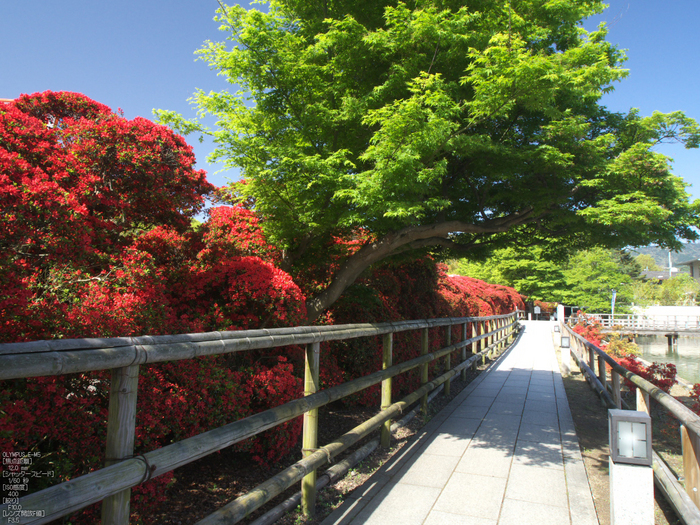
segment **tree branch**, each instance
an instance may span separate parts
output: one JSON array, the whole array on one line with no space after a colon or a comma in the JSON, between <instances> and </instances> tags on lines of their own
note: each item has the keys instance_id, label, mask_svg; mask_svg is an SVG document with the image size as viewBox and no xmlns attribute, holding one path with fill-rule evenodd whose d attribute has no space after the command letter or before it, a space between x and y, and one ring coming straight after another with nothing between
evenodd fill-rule
<instances>
[{"instance_id":1,"label":"tree branch","mask_svg":"<svg viewBox=\"0 0 700 525\"><path fill-rule=\"evenodd\" d=\"M318 295L307 300L307 318L311 323L326 309L337 300L346 289L370 266L392 255L414 249L435 245L451 245L456 244L448 238L451 234L458 233L491 234L506 232L516 226L537 220L531 207L502 218L487 220L480 224L474 224L461 221L451 221L421 226L409 226L395 232L390 232L380 239L366 244L354 254L349 256L335 275L330 285Z\"/></svg>"}]
</instances>

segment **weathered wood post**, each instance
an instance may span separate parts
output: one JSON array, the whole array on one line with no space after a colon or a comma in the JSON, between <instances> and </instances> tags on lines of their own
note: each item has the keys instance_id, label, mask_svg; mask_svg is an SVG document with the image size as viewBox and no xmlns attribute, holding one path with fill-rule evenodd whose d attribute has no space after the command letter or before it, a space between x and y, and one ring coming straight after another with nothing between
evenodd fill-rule
<instances>
[{"instance_id":1,"label":"weathered wood post","mask_svg":"<svg viewBox=\"0 0 700 525\"><path fill-rule=\"evenodd\" d=\"M682 447L685 484L686 491L696 506L700 507L700 439L693 431L689 430L682 424L681 429Z\"/></svg>"},{"instance_id":2,"label":"weathered wood post","mask_svg":"<svg viewBox=\"0 0 700 525\"><path fill-rule=\"evenodd\" d=\"M588 347L588 364L592 372L595 374L595 370L596 366L595 365L595 352L592 347Z\"/></svg>"},{"instance_id":3,"label":"weathered wood post","mask_svg":"<svg viewBox=\"0 0 700 525\"><path fill-rule=\"evenodd\" d=\"M393 362L393 333L388 333L383 336L383 359L382 368L386 369L392 366ZM381 409L384 410L390 407L392 403L392 378L390 377L382 381L381 392ZM390 447L391 431L391 419L384 422L381 431L381 447L386 448Z\"/></svg>"},{"instance_id":4,"label":"weathered wood post","mask_svg":"<svg viewBox=\"0 0 700 525\"><path fill-rule=\"evenodd\" d=\"M308 396L319 391L320 342L306 345L305 362L304 396ZM312 409L304 414L303 423L303 433L302 456L305 457L313 453L317 447L318 427L318 409ZM316 484L317 472L314 470L302 478L302 511L305 516L310 517L315 516L316 493Z\"/></svg>"},{"instance_id":5,"label":"weathered wood post","mask_svg":"<svg viewBox=\"0 0 700 525\"><path fill-rule=\"evenodd\" d=\"M447 325L446 335L446 339L445 343L447 347L451 345L451 341L452 325ZM445 357L445 372L451 370L451 353L448 353ZM444 383L444 395L448 397L451 393L451 381L449 380Z\"/></svg>"},{"instance_id":6,"label":"weathered wood post","mask_svg":"<svg viewBox=\"0 0 700 525\"><path fill-rule=\"evenodd\" d=\"M602 355L599 354L597 357L598 363L598 378L600 382L603 387L607 392L607 370L606 363Z\"/></svg>"},{"instance_id":7,"label":"weathered wood post","mask_svg":"<svg viewBox=\"0 0 700 525\"><path fill-rule=\"evenodd\" d=\"M467 341L467 324L466 322L462 324L461 337L461 341ZM463 345L461 354L462 362L466 361L467 357L467 352L466 345ZM461 372L461 379L464 383L467 379L467 373L466 368L463 368Z\"/></svg>"},{"instance_id":8,"label":"weathered wood post","mask_svg":"<svg viewBox=\"0 0 700 525\"><path fill-rule=\"evenodd\" d=\"M636 410L645 412L651 416L650 395L637 386L636 391Z\"/></svg>"},{"instance_id":9,"label":"weathered wood post","mask_svg":"<svg viewBox=\"0 0 700 525\"><path fill-rule=\"evenodd\" d=\"M499 340L501 340L500 346L500 350L503 351L506 347L506 331L504 330L505 326L505 318L501 318L498 323L499 329L501 329L498 336Z\"/></svg>"},{"instance_id":10,"label":"weathered wood post","mask_svg":"<svg viewBox=\"0 0 700 525\"><path fill-rule=\"evenodd\" d=\"M136 411L139 369L139 364L112 370L111 378L108 420L106 442L106 467L132 455L134 450ZM101 522L107 525L128 525L130 516L130 497L131 489L126 489L112 496L108 496L102 501Z\"/></svg>"},{"instance_id":11,"label":"weathered wood post","mask_svg":"<svg viewBox=\"0 0 700 525\"><path fill-rule=\"evenodd\" d=\"M425 355L428 354L429 348L429 328L423 328L421 332L421 355ZM429 363L421 364L421 377L420 379L421 385L428 383L429 371ZM427 393L423 395L421 402L421 410L424 417L428 415L428 395Z\"/></svg>"},{"instance_id":12,"label":"weathered wood post","mask_svg":"<svg viewBox=\"0 0 700 525\"><path fill-rule=\"evenodd\" d=\"M613 369L611 373L612 385L612 389L613 399L617 407L621 409L622 408L621 395L621 386L620 375Z\"/></svg>"}]
</instances>

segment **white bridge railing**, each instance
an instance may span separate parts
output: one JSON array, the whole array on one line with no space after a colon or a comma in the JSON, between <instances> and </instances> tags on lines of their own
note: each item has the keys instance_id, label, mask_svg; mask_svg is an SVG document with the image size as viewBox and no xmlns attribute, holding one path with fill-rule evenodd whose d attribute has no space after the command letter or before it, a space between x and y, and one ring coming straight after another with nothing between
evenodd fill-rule
<instances>
[{"instance_id":1,"label":"white bridge railing","mask_svg":"<svg viewBox=\"0 0 700 525\"><path fill-rule=\"evenodd\" d=\"M587 316L598 320L604 328L620 327L624 329L653 330L663 331L668 330L691 331L700 331L700 316L692 315L651 315L629 314L598 314L594 313Z\"/></svg>"}]
</instances>

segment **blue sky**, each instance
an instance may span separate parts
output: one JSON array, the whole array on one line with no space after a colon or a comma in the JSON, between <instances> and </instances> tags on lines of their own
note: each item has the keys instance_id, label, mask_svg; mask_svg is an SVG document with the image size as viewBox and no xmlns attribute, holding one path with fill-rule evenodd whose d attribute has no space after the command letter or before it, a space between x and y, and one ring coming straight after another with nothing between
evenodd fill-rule
<instances>
[{"instance_id":1,"label":"blue sky","mask_svg":"<svg viewBox=\"0 0 700 525\"><path fill-rule=\"evenodd\" d=\"M119 2L26 0L14 2L3 0L0 18L0 98L14 98L21 94L49 90L78 91L113 108L122 108L127 118L139 116L151 118L153 108L176 110L190 117L194 114L187 101L196 88L211 90L225 89L229 85L203 62L195 60L194 52L208 39L218 40L223 36L213 18L218 4L216 0L123 0ZM609 41L627 50L629 77L615 86L615 92L605 97L603 103L614 110L625 111L637 106L645 116L656 110L667 112L681 109L693 118L700 119L700 103L697 96L698 74L700 2L696 0L609 0L610 6L604 14L586 22L585 27L592 28L604 20L609 26ZM700 198L700 150L689 150L676 146L668 146L659 150L675 159L675 172L694 186L688 189L693 198ZM205 158L213 148L210 144L200 144L191 139L200 168L207 169L210 182L224 185L227 178L236 178L236 173L214 173L222 167L207 164Z\"/></svg>"}]
</instances>

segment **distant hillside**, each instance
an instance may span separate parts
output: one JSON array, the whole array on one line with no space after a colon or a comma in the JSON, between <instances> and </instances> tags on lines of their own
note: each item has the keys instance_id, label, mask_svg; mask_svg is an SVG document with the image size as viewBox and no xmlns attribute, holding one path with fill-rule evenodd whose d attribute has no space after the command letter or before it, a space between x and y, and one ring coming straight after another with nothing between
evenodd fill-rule
<instances>
[{"instance_id":1,"label":"distant hillside","mask_svg":"<svg viewBox=\"0 0 700 525\"><path fill-rule=\"evenodd\" d=\"M679 266L679 263L697 259L700 259L700 242L696 243L690 243L684 244L683 248L679 253L671 252L673 266L678 268L683 271L687 271L687 267ZM645 254L652 256L657 264L663 268L668 266L668 257L669 251L655 246L647 246L630 250L632 255Z\"/></svg>"}]
</instances>

